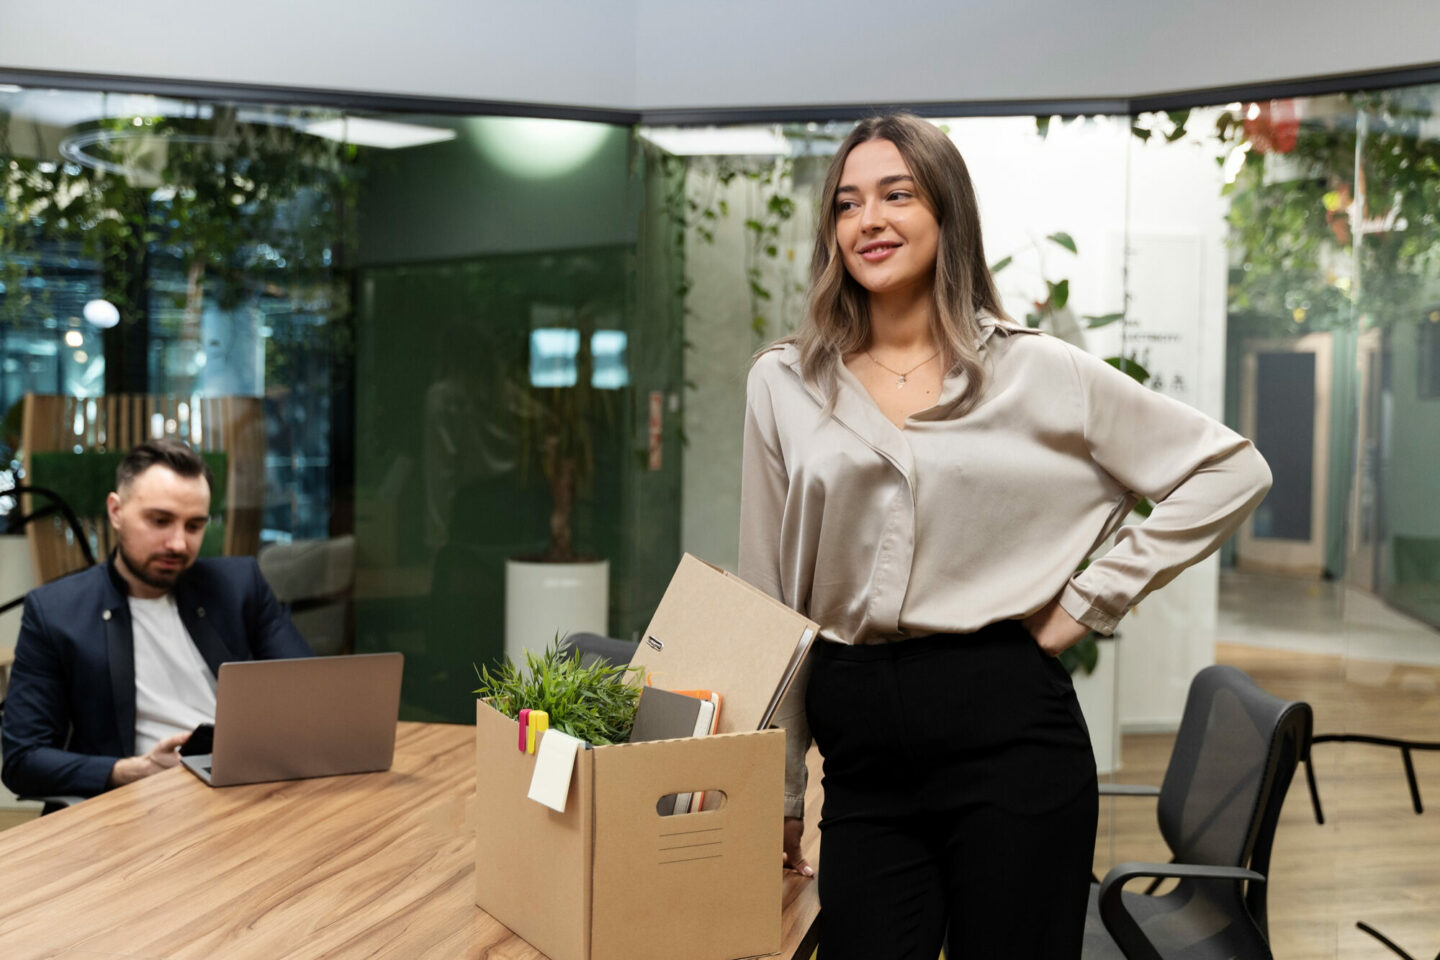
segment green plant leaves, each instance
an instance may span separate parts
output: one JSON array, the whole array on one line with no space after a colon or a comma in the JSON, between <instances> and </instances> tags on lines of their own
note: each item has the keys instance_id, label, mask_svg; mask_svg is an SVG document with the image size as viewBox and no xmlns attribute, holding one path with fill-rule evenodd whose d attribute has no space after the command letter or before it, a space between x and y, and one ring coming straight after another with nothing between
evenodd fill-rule
<instances>
[{"instance_id":1,"label":"green plant leaves","mask_svg":"<svg viewBox=\"0 0 1440 960\"><path fill-rule=\"evenodd\" d=\"M1133 358L1121 356L1106 357L1105 362L1143 384L1149 380L1151 376L1150 372Z\"/></svg>"},{"instance_id":2,"label":"green plant leaves","mask_svg":"<svg viewBox=\"0 0 1440 960\"><path fill-rule=\"evenodd\" d=\"M540 657L527 650L525 670L521 672L509 658L493 674L487 666L475 668L481 684L473 691L497 710L515 720L521 709L543 710L549 715L549 726L594 745L624 742L629 737L639 696L639 684L626 681L629 674L639 674L640 667L612 666L599 660L587 666L581 666L580 659L560 650L559 634Z\"/></svg>"},{"instance_id":3,"label":"green plant leaves","mask_svg":"<svg viewBox=\"0 0 1440 960\"><path fill-rule=\"evenodd\" d=\"M1058 658L1068 673L1073 674L1078 670L1082 670L1087 675L1093 673L1098 662L1099 650L1096 634L1092 631L1088 633L1079 641L1061 653Z\"/></svg>"},{"instance_id":4,"label":"green plant leaves","mask_svg":"<svg viewBox=\"0 0 1440 960\"><path fill-rule=\"evenodd\" d=\"M1049 289L1051 308L1058 311L1064 308L1068 302L1069 290L1069 280L1065 279L1058 282L1046 281Z\"/></svg>"},{"instance_id":5,"label":"green plant leaves","mask_svg":"<svg viewBox=\"0 0 1440 960\"><path fill-rule=\"evenodd\" d=\"M1188 109L1168 111L1167 115L1173 126L1171 132L1165 135L1165 141L1170 144L1183 138L1187 132L1186 127L1192 111Z\"/></svg>"},{"instance_id":6,"label":"green plant leaves","mask_svg":"<svg viewBox=\"0 0 1440 960\"><path fill-rule=\"evenodd\" d=\"M1056 232L1047 236L1047 239L1068 250L1072 253L1077 253L1077 249L1074 239L1066 232Z\"/></svg>"}]
</instances>

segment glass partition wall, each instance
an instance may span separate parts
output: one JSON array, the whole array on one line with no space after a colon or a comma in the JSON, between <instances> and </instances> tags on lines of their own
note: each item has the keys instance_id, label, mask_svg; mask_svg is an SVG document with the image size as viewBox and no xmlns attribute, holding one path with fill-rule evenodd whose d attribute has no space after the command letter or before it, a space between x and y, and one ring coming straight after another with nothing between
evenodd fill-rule
<instances>
[{"instance_id":1,"label":"glass partition wall","mask_svg":"<svg viewBox=\"0 0 1440 960\"><path fill-rule=\"evenodd\" d=\"M0 392L5 487L19 479L63 490L92 532L103 523L104 461L122 436L180 433L225 464L212 527L233 534L207 539L206 552L253 553L297 615L326 611L316 649L406 652L405 716L463 722L472 719L475 669L505 655L507 563L515 558L609 563L596 614L577 626L628 637L644 625L678 558L681 370L677 256L662 203L645 200L665 182L626 126L526 118L347 115L333 110L52 90L4 89L0 96ZM542 649L560 624L534 629L524 645ZM5 498L0 513L18 516L22 506Z\"/></svg>"},{"instance_id":2,"label":"glass partition wall","mask_svg":"<svg viewBox=\"0 0 1440 960\"><path fill-rule=\"evenodd\" d=\"M4 88L0 107L0 468L21 480L25 393L71 398L62 447L81 454L106 446L87 404L130 394L156 399L143 411L155 431L206 433L197 412L221 397L253 400L262 429L249 480L235 472L225 498L256 513L253 537L216 538L210 549L317 558L325 574L289 588L297 609L338 608L337 650L406 652L405 717L466 722L476 666L546 644L556 630L506 622L518 608L564 607L571 566L544 565L538 601L514 599L514 568L546 561L609 561L598 621L566 613L569 625L632 638L645 626L682 549L734 569L745 373L755 349L793 328L803 313L819 182L849 123L823 122L737 127L650 127L477 116L347 115L335 110ZM1148 385L1219 418L1256 440L1275 471L1275 491L1230 545L1140 605L1074 673L1108 778L1159 783L1190 678L1208 662L1236 663L1274 692L1313 703L1318 732L1435 740L1440 669L1440 422L1440 87L1427 86L1119 116L938 118L965 155L978 191L989 256L1010 315L1103 356ZM1369 923L1420 956L1440 943L1425 907L1440 891L1440 820L1412 813L1399 754L1375 746L1328 742L1313 751L1326 824L1316 824L1302 776L1291 790L1274 853L1270 921L1277 956L1330 958L1384 949L1354 926ZM1095 869L1124 860L1168 858L1147 802L1128 799L1104 807ZM1414 754L1418 788L1440 798L1440 753Z\"/></svg>"}]
</instances>

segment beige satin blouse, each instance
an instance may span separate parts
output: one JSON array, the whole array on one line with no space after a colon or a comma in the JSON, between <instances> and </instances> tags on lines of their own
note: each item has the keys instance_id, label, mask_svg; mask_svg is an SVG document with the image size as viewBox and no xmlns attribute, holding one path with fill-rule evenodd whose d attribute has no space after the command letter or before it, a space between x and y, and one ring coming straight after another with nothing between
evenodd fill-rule
<instances>
[{"instance_id":1,"label":"beige satin blouse","mask_svg":"<svg viewBox=\"0 0 1440 960\"><path fill-rule=\"evenodd\" d=\"M842 643L876 643L941 632L967 633L997 621L1027 616L1056 597L1070 616L1102 633L1110 634L1129 607L1219 546L1261 500L1271 484L1268 467L1249 441L1192 408L1144 387L1098 358L1053 337L983 317L983 352L991 376L980 402L963 416L955 416L962 380L946 378L938 404L909 418L903 431L887 419L859 381L841 366L834 416L823 415L824 396L800 377L798 350L790 344L758 357L748 378L741 493L740 576L821 624L823 637ZM803 710L803 683L776 719L788 732L786 815L798 815L804 795L804 756L810 741ZM1143 524L1120 527L1140 495L1154 501L1154 512ZM1115 546L1077 574L1078 565L1118 529Z\"/></svg>"}]
</instances>

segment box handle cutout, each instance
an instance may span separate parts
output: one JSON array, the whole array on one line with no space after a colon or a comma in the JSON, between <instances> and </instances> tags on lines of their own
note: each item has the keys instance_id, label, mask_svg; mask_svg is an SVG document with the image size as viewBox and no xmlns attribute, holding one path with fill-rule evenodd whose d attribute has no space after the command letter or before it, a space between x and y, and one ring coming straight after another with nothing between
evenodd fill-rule
<instances>
[{"instance_id":1,"label":"box handle cutout","mask_svg":"<svg viewBox=\"0 0 1440 960\"><path fill-rule=\"evenodd\" d=\"M664 817L687 813L708 812L723 809L728 799L724 791L714 788L701 791L680 792L664 795L657 800L655 807L657 815Z\"/></svg>"}]
</instances>

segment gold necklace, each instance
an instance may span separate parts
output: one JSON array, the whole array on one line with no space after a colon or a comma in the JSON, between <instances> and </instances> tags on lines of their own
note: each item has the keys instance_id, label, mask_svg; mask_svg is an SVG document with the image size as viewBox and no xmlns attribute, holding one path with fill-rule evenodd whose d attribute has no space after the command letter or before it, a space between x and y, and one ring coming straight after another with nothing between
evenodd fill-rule
<instances>
[{"instance_id":1,"label":"gold necklace","mask_svg":"<svg viewBox=\"0 0 1440 960\"><path fill-rule=\"evenodd\" d=\"M900 389L906 384L909 375L935 358L940 353L939 348L924 360L904 372L898 371L881 362L867 349L865 354L877 365L896 376L896 388Z\"/></svg>"}]
</instances>

